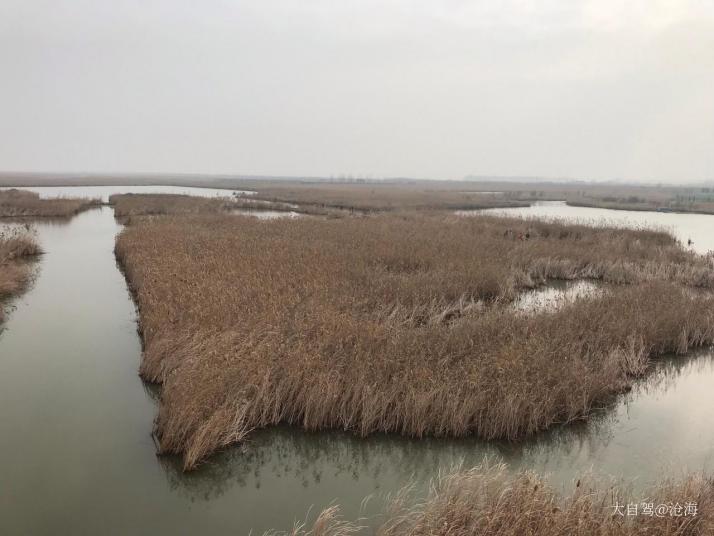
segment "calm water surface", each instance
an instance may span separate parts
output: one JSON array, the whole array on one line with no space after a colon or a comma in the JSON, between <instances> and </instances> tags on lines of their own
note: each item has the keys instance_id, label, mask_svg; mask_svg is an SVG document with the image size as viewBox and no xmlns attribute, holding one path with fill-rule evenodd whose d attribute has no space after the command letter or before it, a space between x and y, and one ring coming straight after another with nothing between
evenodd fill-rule
<instances>
[{"instance_id":1,"label":"calm water surface","mask_svg":"<svg viewBox=\"0 0 714 536\"><path fill-rule=\"evenodd\" d=\"M594 281L582 280L578 281L553 281L539 288L521 293L513 302L512 306L515 310L526 313L532 313L544 311L554 311L567 304L584 297L590 297L603 294L606 289L604 285Z\"/></svg>"},{"instance_id":2,"label":"calm water surface","mask_svg":"<svg viewBox=\"0 0 714 536\"><path fill-rule=\"evenodd\" d=\"M564 201L545 201L536 203L529 207L498 209L490 209L471 211L459 211L460 214L494 213L528 218L553 219L596 225L610 225L631 228L653 228L669 231L684 244L690 237L693 241L693 249L703 254L714 250L714 216L701 214L666 213L639 211L626 211L581 207L567 206Z\"/></svg>"},{"instance_id":3,"label":"calm water surface","mask_svg":"<svg viewBox=\"0 0 714 536\"><path fill-rule=\"evenodd\" d=\"M268 528L289 528L295 519L303 519L311 506L322 507L334 501L343 505L346 517L358 517L362 498L373 495L364 513L371 516L381 509L383 497L414 478L422 483L455 463L476 464L486 455L501 457L515 468L526 467L550 473L556 485L568 489L572 479L589 470L646 483L663 475L714 468L714 356L708 351L686 358L659 361L656 371L629 395L619 398L589 423L561 428L521 443L486 443L475 440L412 440L380 434L363 440L343 433L306 433L286 426L257 432L245 446L224 451L194 473L183 474L174 458L156 458L149 433L156 410L156 390L144 385L137 375L140 353L134 308L113 256L114 236L120 229L108 207L80 214L68 224L38 224L38 237L47 252L39 264L35 286L18 300L0 337L0 534L249 534L260 534ZM690 226L683 215L685 229L698 243L707 233ZM714 217L702 217L702 225L710 225Z\"/></svg>"}]
</instances>

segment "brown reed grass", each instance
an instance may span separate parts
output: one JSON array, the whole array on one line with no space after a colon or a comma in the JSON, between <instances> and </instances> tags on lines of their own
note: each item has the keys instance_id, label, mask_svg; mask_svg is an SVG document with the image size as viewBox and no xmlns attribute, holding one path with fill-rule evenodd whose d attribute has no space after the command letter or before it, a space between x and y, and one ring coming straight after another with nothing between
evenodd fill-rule
<instances>
[{"instance_id":1,"label":"brown reed grass","mask_svg":"<svg viewBox=\"0 0 714 536\"><path fill-rule=\"evenodd\" d=\"M34 237L29 227L23 226L21 227L14 227L0 231L0 301L16 295L24 289L31 279L31 270L25 260L39 254L41 250ZM0 322L4 321L4 311L0 306Z\"/></svg>"},{"instance_id":2,"label":"brown reed grass","mask_svg":"<svg viewBox=\"0 0 714 536\"><path fill-rule=\"evenodd\" d=\"M570 196L566 198L567 204L573 206L609 209L614 210L643 211L659 211L689 213L714 214L714 202L697 200L683 196L681 201L677 196L650 199L633 196L625 198L616 198L612 196L596 197Z\"/></svg>"},{"instance_id":3,"label":"brown reed grass","mask_svg":"<svg viewBox=\"0 0 714 536\"><path fill-rule=\"evenodd\" d=\"M99 205L100 201L96 199L76 198L61 198L43 199L36 192L14 189L0 190L0 218L23 218L27 217L42 218L68 218L81 212Z\"/></svg>"},{"instance_id":4,"label":"brown reed grass","mask_svg":"<svg viewBox=\"0 0 714 536\"><path fill-rule=\"evenodd\" d=\"M209 214L229 213L236 210L294 212L306 213L320 215L335 215L337 211L308 206L299 207L292 204L253 199L249 197L240 197L208 198L178 194L116 194L109 197L109 204L114 207L116 217L123 218L138 216Z\"/></svg>"},{"instance_id":5,"label":"brown reed grass","mask_svg":"<svg viewBox=\"0 0 714 536\"><path fill-rule=\"evenodd\" d=\"M417 183L405 185L390 183L332 183L328 182L316 183L306 183L294 182L285 184L264 182L256 185L257 194L254 198L283 203L294 203L319 209L336 209L344 211L377 212L399 210L458 210L528 206L529 203L507 197L478 192L454 190L454 183L447 189L443 183L440 187L430 183L421 186ZM458 184L459 188L468 189L468 184Z\"/></svg>"},{"instance_id":6,"label":"brown reed grass","mask_svg":"<svg viewBox=\"0 0 714 536\"><path fill-rule=\"evenodd\" d=\"M137 300L145 349L141 367L142 378L164 384L155 432L162 452L183 454L187 470L217 449L245 438L252 429L284 422L310 429L340 428L362 435L382 431L414 436L466 436L515 439L564 422L586 418L596 404L629 387L633 378L646 372L650 357L668 352L684 353L692 347L714 341L714 298L686 287L713 288L712 261L685 250L667 233L590 227L492 217L464 218L405 214L331 220L256 221L245 217L221 215L159 218L135 222L119 235L115 251ZM623 286L616 291L566 304L557 311L524 315L504 306L522 291L554 279L599 279Z\"/></svg>"},{"instance_id":7,"label":"brown reed grass","mask_svg":"<svg viewBox=\"0 0 714 536\"><path fill-rule=\"evenodd\" d=\"M308 528L308 521L300 522L296 522L292 528L288 531L283 532L279 531L268 531L262 536L345 536L362 534L365 527L355 522L346 521L341 518L339 506L332 506L322 510Z\"/></svg>"},{"instance_id":8,"label":"brown reed grass","mask_svg":"<svg viewBox=\"0 0 714 536\"><path fill-rule=\"evenodd\" d=\"M639 497L621 484L604 485L586 477L573 482L570 492L564 495L555 492L545 479L531 472L509 475L504 465L489 465L485 463L469 470L456 470L433 480L427 497L416 503L408 488L399 493L391 502L382 522L376 530L371 530L358 523L350 523L340 518L338 507L334 505L319 514L311 529L307 529L305 524L296 525L291 531L268 533L277 536L333 535L422 536L704 536L714 534L714 480L701 474L693 474L678 480L671 479L660 482ZM627 504L637 505L637 515L628 515ZM665 506L659 514L654 514L654 507ZM652 505L653 511L650 515L648 505Z\"/></svg>"},{"instance_id":9,"label":"brown reed grass","mask_svg":"<svg viewBox=\"0 0 714 536\"><path fill-rule=\"evenodd\" d=\"M109 204L113 206L117 217L144 215L189 214L199 214L216 213L228 210L233 207L231 198L215 198L199 197L180 194L130 194L115 194L109 197Z\"/></svg>"}]
</instances>

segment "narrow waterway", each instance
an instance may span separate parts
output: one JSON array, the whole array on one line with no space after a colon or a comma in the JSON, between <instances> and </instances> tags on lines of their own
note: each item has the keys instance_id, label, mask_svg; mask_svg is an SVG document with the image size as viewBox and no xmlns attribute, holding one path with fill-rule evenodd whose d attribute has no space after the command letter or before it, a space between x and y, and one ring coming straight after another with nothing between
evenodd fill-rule
<instances>
[{"instance_id":1,"label":"narrow waterway","mask_svg":"<svg viewBox=\"0 0 714 536\"><path fill-rule=\"evenodd\" d=\"M157 458L149 435L156 410L155 391L142 383L137 374L141 351L134 308L113 255L114 237L120 229L109 207L84 213L65 224L40 223L36 226L45 254L39 263L34 288L17 300L0 339L0 534L249 534L260 534L270 528L287 529L310 510L338 502L348 518L358 517L363 498L373 495L364 513L371 515L381 510L383 497L414 478L422 483L458 462L473 466L487 455L501 457L515 468L524 467L550 473L557 486L568 487L572 479L591 469L599 475L615 475L643 483L688 470L714 469L714 358L708 350L687 358L661 360L654 373L588 423L560 428L525 442L505 443L470 440L414 440L378 434L363 440L344 433L307 433L286 426L257 432L244 447L225 450L195 472L183 474L174 458ZM710 229L714 216L705 220Z\"/></svg>"}]
</instances>

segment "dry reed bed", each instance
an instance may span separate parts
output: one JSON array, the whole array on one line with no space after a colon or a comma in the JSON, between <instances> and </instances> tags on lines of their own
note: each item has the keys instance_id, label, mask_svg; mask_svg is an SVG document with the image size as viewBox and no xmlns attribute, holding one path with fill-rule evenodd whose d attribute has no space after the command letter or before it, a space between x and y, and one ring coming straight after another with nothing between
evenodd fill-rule
<instances>
[{"instance_id":1,"label":"dry reed bed","mask_svg":"<svg viewBox=\"0 0 714 536\"><path fill-rule=\"evenodd\" d=\"M446 188L443 183L437 186L433 184L424 185L416 183L412 184L346 183L293 183L288 184L266 183L256 185L257 194L253 198L277 202L297 203L302 206L310 206L317 210L332 209L347 211L374 212L402 210L458 210L528 206L529 203L509 198L476 192L460 191ZM464 183L457 185L459 189L470 187Z\"/></svg>"},{"instance_id":2,"label":"dry reed bed","mask_svg":"<svg viewBox=\"0 0 714 536\"><path fill-rule=\"evenodd\" d=\"M284 203L257 200L241 197L207 198L178 194L116 194L109 197L109 204L114 207L116 217L121 218L136 216L220 214L241 209L255 211L271 211L288 212L297 211L303 213L326 215L330 215L336 212L309 206L300 207Z\"/></svg>"},{"instance_id":3,"label":"dry reed bed","mask_svg":"<svg viewBox=\"0 0 714 536\"><path fill-rule=\"evenodd\" d=\"M141 215L193 214L206 214L223 212L233 207L233 201L230 197L218 198L199 197L180 194L117 194L109 196L109 204L114 207L115 216L122 217Z\"/></svg>"},{"instance_id":4,"label":"dry reed bed","mask_svg":"<svg viewBox=\"0 0 714 536\"><path fill-rule=\"evenodd\" d=\"M407 489L398 494L392 501L383 521L376 530L369 530L361 523L342 520L336 505L322 511L309 528L306 523L298 523L288 532L270 532L265 536L338 536L375 534L379 536L622 536L705 536L714 534L714 480L696 473L680 480L668 480L655 485L643 496L633 496L627 489L617 485L604 486L590 479L583 479L573 483L572 490L564 496L557 493L539 476L527 471L510 477L503 465L490 466L485 464L469 470L452 472L435 480L427 497L415 505ZM639 515L627 515L627 504L637 505ZM658 515L648 513L650 503L653 507L666 506Z\"/></svg>"},{"instance_id":5,"label":"dry reed bed","mask_svg":"<svg viewBox=\"0 0 714 536\"><path fill-rule=\"evenodd\" d=\"M0 231L0 300L16 295L26 287L31 278L31 270L29 265L24 261L39 254L41 250L31 231L28 227L13 227ZM4 321L4 311L0 306L0 322Z\"/></svg>"},{"instance_id":6,"label":"dry reed bed","mask_svg":"<svg viewBox=\"0 0 714 536\"><path fill-rule=\"evenodd\" d=\"M13 189L0 190L0 218L22 218L26 217L47 218L69 218L83 211L97 206L101 204L99 200L83 198L62 198L42 199L39 194L29 191Z\"/></svg>"},{"instance_id":7,"label":"dry reed bed","mask_svg":"<svg viewBox=\"0 0 714 536\"><path fill-rule=\"evenodd\" d=\"M308 429L341 428L363 435L382 430L413 436L463 436L471 433L486 438L517 438L557 424L587 417L593 407L629 386L633 378L645 372L651 356L669 352L681 353L714 340L714 298L683 286L713 287L714 277L710 261L685 250L662 232L607 229L493 217L464 218L420 215L382 216L364 218L262 222L235 216L164 217L136 222L120 234L115 248L139 307L145 349L140 372L145 379L164 383L155 431L162 452L184 454L185 468L192 468L216 449L245 438L252 429L285 421ZM554 313L518 314L499 303L513 299L520 290L541 284L550 278L594 278L626 285L618 292L572 302ZM527 232L529 240L514 238Z\"/></svg>"}]
</instances>

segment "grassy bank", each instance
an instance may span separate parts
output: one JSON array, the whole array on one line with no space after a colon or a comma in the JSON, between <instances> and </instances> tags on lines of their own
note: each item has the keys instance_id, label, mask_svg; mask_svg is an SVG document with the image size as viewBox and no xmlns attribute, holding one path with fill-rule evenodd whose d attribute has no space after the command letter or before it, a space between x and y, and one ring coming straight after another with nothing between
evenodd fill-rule
<instances>
[{"instance_id":1,"label":"grassy bank","mask_svg":"<svg viewBox=\"0 0 714 536\"><path fill-rule=\"evenodd\" d=\"M31 268L25 261L41 252L40 248L31 232L26 227L18 227L0 231L0 301L20 293L29 283L31 276ZM4 312L0 305L0 324L4 319Z\"/></svg>"},{"instance_id":2,"label":"grassy bank","mask_svg":"<svg viewBox=\"0 0 714 536\"><path fill-rule=\"evenodd\" d=\"M313 206L298 206L286 203L257 200L247 197L206 198L179 194L116 194L109 197L109 204L113 206L117 217L123 218L132 216L159 215L183 215L216 214L227 213L237 210L293 212L297 211L304 213L323 215L334 215L334 210L321 209Z\"/></svg>"},{"instance_id":3,"label":"grassy bank","mask_svg":"<svg viewBox=\"0 0 714 536\"><path fill-rule=\"evenodd\" d=\"M141 215L193 214L206 214L223 212L232 209L233 201L230 197L220 198L197 197L179 194L117 194L109 196L109 204L114 207L115 216L122 217Z\"/></svg>"},{"instance_id":4,"label":"grassy bank","mask_svg":"<svg viewBox=\"0 0 714 536\"><path fill-rule=\"evenodd\" d=\"M0 218L22 218L26 217L45 218L68 218L100 204L100 200L80 198L61 198L43 199L37 193L23 190L12 189L8 190L0 190Z\"/></svg>"},{"instance_id":5,"label":"grassy bank","mask_svg":"<svg viewBox=\"0 0 714 536\"><path fill-rule=\"evenodd\" d=\"M341 428L363 435L382 430L408 435L464 436L472 433L485 438L517 438L563 422L586 418L594 406L628 387L634 377L646 372L651 355L683 351L714 340L714 298L690 291L692 287L713 288L714 274L710 261L684 250L671 236L660 232L606 229L492 217L466 218L418 215L260 222L246 217L215 215L159 218L134 222L117 238L116 251L139 307L145 349L140 372L145 379L164 383L156 429L161 451L184 454L185 467L190 469L216 449L245 438L252 429L285 421L308 429ZM555 313L519 314L505 305L521 291L554 279L594 278L623 286L621 290L567 304Z\"/></svg>"},{"instance_id":6,"label":"grassy bank","mask_svg":"<svg viewBox=\"0 0 714 536\"><path fill-rule=\"evenodd\" d=\"M567 198L566 203L571 206L608 209L615 210L642 211L659 211L683 213L704 214L714 214L714 202L694 201L687 202L679 201L675 198L662 200L654 200L634 197L630 198L615 198L611 197L595 198L582 197L580 198Z\"/></svg>"},{"instance_id":7,"label":"grassy bank","mask_svg":"<svg viewBox=\"0 0 714 536\"><path fill-rule=\"evenodd\" d=\"M269 183L258 185L256 198L275 202L292 203L312 207L313 210L328 209L357 212L381 212L399 210L458 210L528 206L530 203L487 193L460 191L436 186L430 183L427 187L399 184L359 183L295 183L291 184Z\"/></svg>"},{"instance_id":8,"label":"grassy bank","mask_svg":"<svg viewBox=\"0 0 714 536\"><path fill-rule=\"evenodd\" d=\"M362 523L341 520L337 506L323 510L310 525L300 522L287 532L273 532L265 536L338 536L375 534L379 536L594 536L702 536L714 534L714 480L697 474L677 480L662 481L642 496L636 496L621 486L599 484L588 479L577 480L565 494L558 493L536 474L524 472L510 477L502 465L483 465L466 471L455 471L434 481L426 498L415 503L406 489L394 498L379 527L375 530L366 529Z\"/></svg>"}]
</instances>

